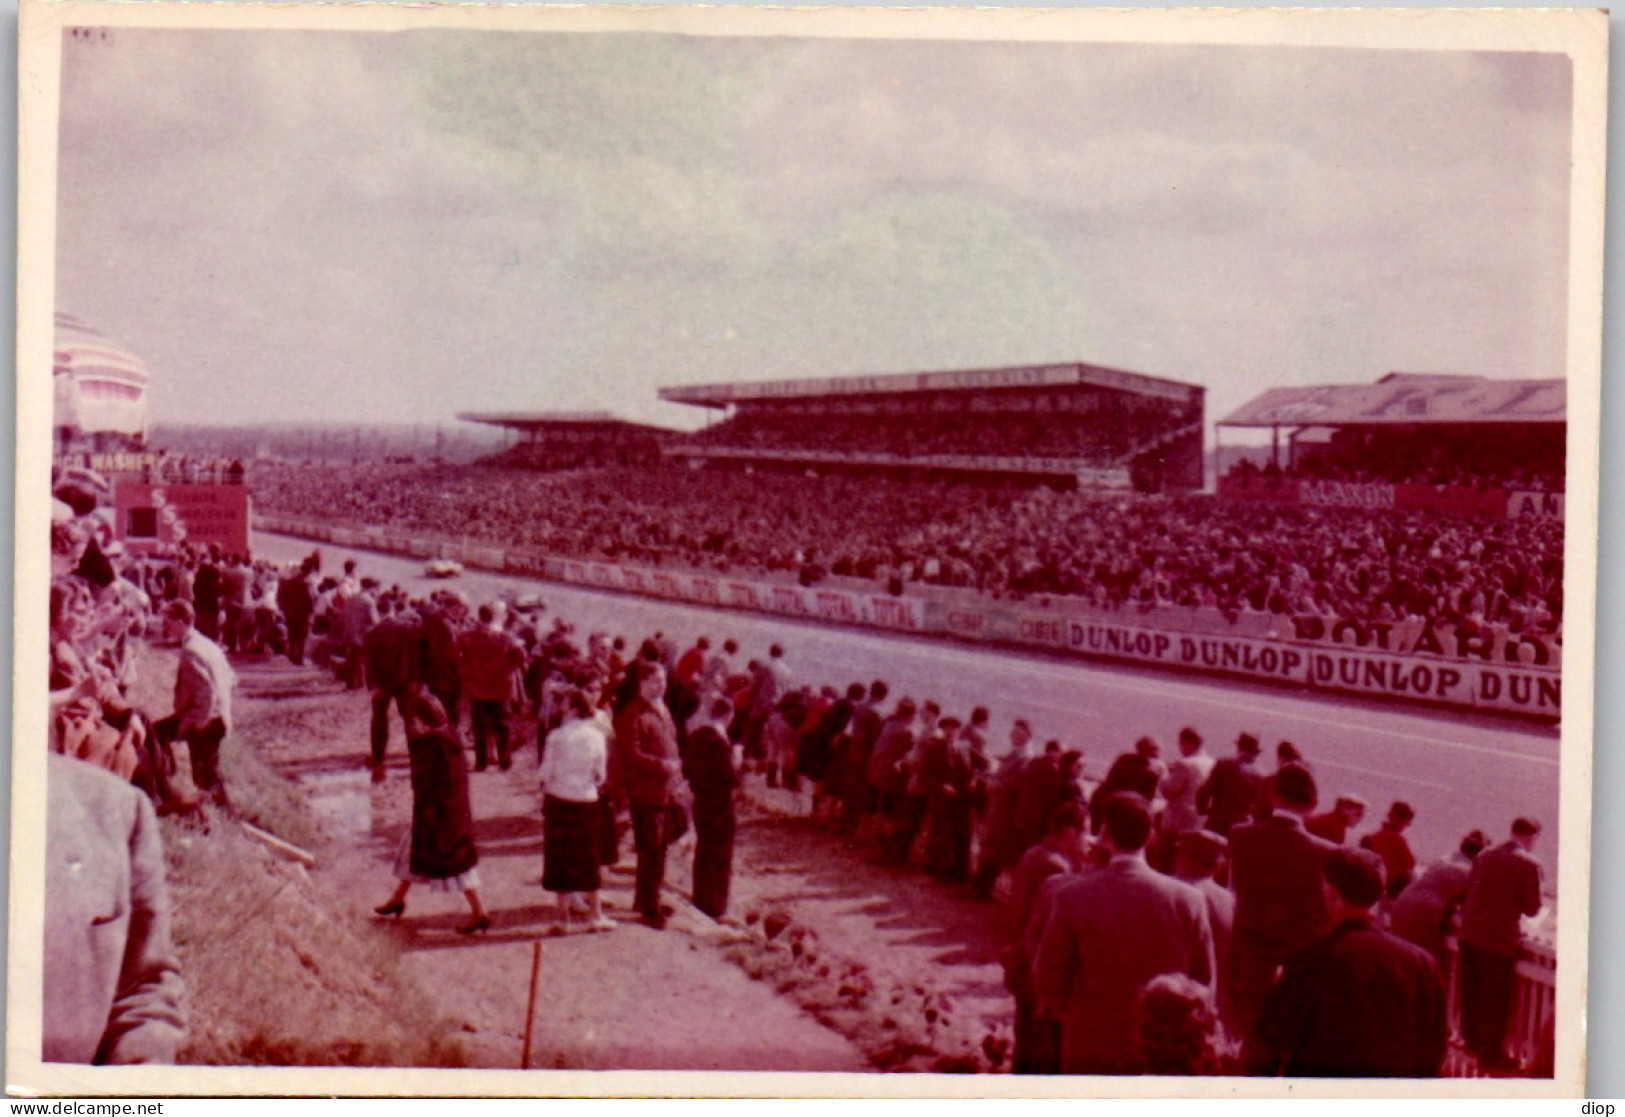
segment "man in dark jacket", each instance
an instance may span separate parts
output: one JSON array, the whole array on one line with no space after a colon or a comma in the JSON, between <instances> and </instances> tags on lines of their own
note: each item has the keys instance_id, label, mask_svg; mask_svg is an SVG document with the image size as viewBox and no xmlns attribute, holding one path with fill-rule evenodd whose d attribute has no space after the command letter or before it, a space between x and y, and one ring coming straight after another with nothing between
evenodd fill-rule
<instances>
[{"instance_id":1,"label":"man in dark jacket","mask_svg":"<svg viewBox=\"0 0 1625 1117\"><path fill-rule=\"evenodd\" d=\"M1368 850L1337 848L1328 852L1323 872L1332 919L1332 931L1290 958L1264 1003L1255 1030L1259 1060L1251 1070L1297 1077L1433 1077L1439 1073L1447 1049L1445 984L1431 954L1383 930L1370 911L1385 893L1382 859Z\"/></svg>"},{"instance_id":2,"label":"man in dark jacket","mask_svg":"<svg viewBox=\"0 0 1625 1117\"><path fill-rule=\"evenodd\" d=\"M1098 834L1101 826L1100 810L1102 804L1109 796L1121 792L1137 794L1148 802L1154 801L1165 768L1160 761L1160 746L1152 737L1142 737L1137 741L1133 751L1119 755L1113 762L1105 778L1091 796L1089 805L1091 833Z\"/></svg>"},{"instance_id":3,"label":"man in dark jacket","mask_svg":"<svg viewBox=\"0 0 1625 1117\"><path fill-rule=\"evenodd\" d=\"M219 643L220 587L219 548L212 547L200 562L193 577L192 600L196 618L196 630L210 640Z\"/></svg>"},{"instance_id":4,"label":"man in dark jacket","mask_svg":"<svg viewBox=\"0 0 1625 1117\"><path fill-rule=\"evenodd\" d=\"M867 771L867 781L871 791L875 811L882 821L884 829L883 851L889 858L894 848L895 819L902 806L908 776L904 764L915 743L913 728L917 709L912 699L904 697L883 724L871 755Z\"/></svg>"},{"instance_id":5,"label":"man in dark jacket","mask_svg":"<svg viewBox=\"0 0 1625 1117\"><path fill-rule=\"evenodd\" d=\"M884 680L875 680L869 687L867 700L857 705L840 749L841 795L840 822L843 832L855 833L861 820L872 808L872 798L869 791L868 770L871 756L884 723L881 707L889 692Z\"/></svg>"},{"instance_id":6,"label":"man in dark jacket","mask_svg":"<svg viewBox=\"0 0 1625 1117\"><path fill-rule=\"evenodd\" d=\"M312 581L314 572L308 557L295 571L279 581L276 595L278 608L286 622L288 636L287 657L292 664L298 666L304 663L305 650L315 606L315 591Z\"/></svg>"},{"instance_id":7,"label":"man in dark jacket","mask_svg":"<svg viewBox=\"0 0 1625 1117\"><path fill-rule=\"evenodd\" d=\"M1245 1039L1249 1034L1262 1001L1274 980L1277 969L1290 955L1326 933L1329 917L1323 883L1324 860L1334 846L1306 832L1304 820L1317 804L1317 789L1309 769L1289 763L1276 773L1271 792L1275 810L1267 822L1236 825L1229 834L1230 880L1236 896L1234 934L1232 941L1232 984L1235 1013Z\"/></svg>"},{"instance_id":8,"label":"man in dark jacket","mask_svg":"<svg viewBox=\"0 0 1625 1117\"><path fill-rule=\"evenodd\" d=\"M1236 756L1220 759L1215 765L1207 780L1197 792L1197 809L1205 815L1206 828L1221 835L1227 835L1232 827L1247 820L1255 807L1265 776L1255 768L1260 746L1257 737L1248 732L1237 737Z\"/></svg>"},{"instance_id":9,"label":"man in dark jacket","mask_svg":"<svg viewBox=\"0 0 1625 1117\"><path fill-rule=\"evenodd\" d=\"M1502 1072L1515 1068L1516 1060L1506 1051L1505 1039L1515 995L1517 958L1522 947L1521 917L1537 915L1542 905L1542 867L1531 853L1541 830L1537 821L1521 817L1514 822L1509 841L1479 854L1471 871L1463 904L1459 934L1460 964L1459 983L1462 1034L1484 1070Z\"/></svg>"},{"instance_id":10,"label":"man in dark jacket","mask_svg":"<svg viewBox=\"0 0 1625 1117\"><path fill-rule=\"evenodd\" d=\"M631 809L637 863L634 905L646 925L663 930L667 920L660 903L667 848L675 834L671 808L682 809L687 793L682 776L675 724L664 702L667 681L665 671L658 662L641 658L633 665L638 693L615 720L615 746L620 762L620 774Z\"/></svg>"},{"instance_id":11,"label":"man in dark jacket","mask_svg":"<svg viewBox=\"0 0 1625 1117\"><path fill-rule=\"evenodd\" d=\"M463 604L454 594L444 593L425 611L419 626L420 651L419 655L424 685L440 703L445 713L448 727L455 730L459 724L462 692L458 640L462 630Z\"/></svg>"},{"instance_id":12,"label":"man in dark jacket","mask_svg":"<svg viewBox=\"0 0 1625 1117\"><path fill-rule=\"evenodd\" d=\"M510 739L507 715L516 687L517 674L524 663L524 652L520 642L503 630L490 603L479 606L477 626L460 634L458 645L461 683L464 695L469 701L475 749L475 771L483 771L488 767L490 747L493 743L499 767L506 771L511 765Z\"/></svg>"},{"instance_id":13,"label":"man in dark jacket","mask_svg":"<svg viewBox=\"0 0 1625 1117\"><path fill-rule=\"evenodd\" d=\"M401 715L404 730L407 692L411 684L419 679L418 634L415 620L404 614L398 602L392 596L384 596L379 603L380 621L363 638L364 663L371 699L371 764L374 780L382 779L388 740L388 711L392 702Z\"/></svg>"},{"instance_id":14,"label":"man in dark jacket","mask_svg":"<svg viewBox=\"0 0 1625 1117\"><path fill-rule=\"evenodd\" d=\"M682 752L682 771L693 793L693 819L696 835L693 869L693 899L696 907L711 918L720 919L727 910L736 822L734 797L739 781L727 728L734 712L727 698L715 697L709 709L698 712L687 733Z\"/></svg>"}]
</instances>

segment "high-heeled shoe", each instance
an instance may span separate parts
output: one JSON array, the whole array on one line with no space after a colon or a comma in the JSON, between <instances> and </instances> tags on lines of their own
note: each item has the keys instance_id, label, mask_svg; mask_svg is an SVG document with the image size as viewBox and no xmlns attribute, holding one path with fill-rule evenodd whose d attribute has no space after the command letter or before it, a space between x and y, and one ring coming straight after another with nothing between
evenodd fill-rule
<instances>
[{"instance_id":1,"label":"high-heeled shoe","mask_svg":"<svg viewBox=\"0 0 1625 1117\"><path fill-rule=\"evenodd\" d=\"M399 918L404 914L405 906L404 900L386 903L373 909L376 915L383 917L392 917Z\"/></svg>"},{"instance_id":2,"label":"high-heeled shoe","mask_svg":"<svg viewBox=\"0 0 1625 1117\"><path fill-rule=\"evenodd\" d=\"M467 936L488 931L491 925L489 917L483 915L467 924L458 925L455 929L458 934Z\"/></svg>"}]
</instances>

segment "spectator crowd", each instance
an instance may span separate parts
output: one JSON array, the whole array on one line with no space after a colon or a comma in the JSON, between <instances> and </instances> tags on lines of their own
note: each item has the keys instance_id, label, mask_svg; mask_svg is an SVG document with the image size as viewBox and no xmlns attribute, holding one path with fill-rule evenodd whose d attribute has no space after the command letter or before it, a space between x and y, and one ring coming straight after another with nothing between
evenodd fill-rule
<instances>
[{"instance_id":1,"label":"spectator crowd","mask_svg":"<svg viewBox=\"0 0 1625 1117\"><path fill-rule=\"evenodd\" d=\"M543 787L544 887L558 896L557 932L609 930L598 887L630 834L636 859L635 914L649 928L666 926L665 860L677 836L694 830L694 904L713 919L727 915L739 786L771 788L883 865L920 870L979 899L1005 899L1005 974L1015 1005L1018 1072L1432 1076L1444 1070L1452 987L1464 1045L1483 1073L1549 1073L1549 1036L1535 1066L1521 1065L1508 1048L1522 921L1542 908L1537 821L1519 818L1499 845L1478 832L1424 867L1404 836L1417 811L1399 800L1363 832L1367 804L1345 793L1324 802L1312 758L1282 741L1273 772L1261 771L1257 736L1242 734L1231 756L1213 759L1195 727L1180 733L1175 757L1144 737L1093 778L1081 745L1015 720L1005 749L995 747L989 709L947 710L928 696L893 695L884 679L816 686L799 680L783 646L749 660L733 640L680 647L660 631L635 645L608 633L579 634L531 601L472 603L452 588L414 597L347 564L324 575L320 552L286 567L198 547L137 561L112 540L94 485L68 484L52 506L51 745L79 774L52 778L47 979L75 991L47 1021L47 1051L68 1062L171 1059L184 1024L154 814L231 809L218 758L231 731L232 658L270 654L324 666L367 699L372 717L365 756L375 780L385 780L393 714L401 720L411 766L415 817L395 864L396 890L376 914L400 916L411 883L464 893L472 910L462 934L488 931L466 781L491 768L508 769L534 739ZM1090 575L1088 591L1124 605L1144 595L1269 606L1275 594L1347 609L1502 613L1560 593L1560 569L1512 525L1400 524L1381 519L1229 508L1202 501L1103 501L1037 492L1010 502L981 490L833 481L854 505L765 499L757 477L706 478L705 504L756 498L710 554L750 562L751 522L807 526L831 520L857 539L890 496L919 503L913 528L893 521L892 551L915 561L956 535L971 571L986 531L1039 533ZM439 513L585 545L606 513L636 527L622 539L679 538L686 479L681 471L643 470L641 486L613 471L474 488L463 474L360 470L345 483L311 469L253 480L270 507L309 514L324 483L329 514L365 521L351 500L406 521ZM76 822L89 809L111 829L97 856L126 858L121 909L135 912L111 954L105 936L58 934L86 909L64 867L99 830ZM133 646L156 630L181 650L172 712L132 706ZM174 742L187 744L192 791L177 777Z\"/></svg>"},{"instance_id":2,"label":"spectator crowd","mask_svg":"<svg viewBox=\"0 0 1625 1117\"><path fill-rule=\"evenodd\" d=\"M811 582L831 573L900 588L910 583L967 587L1000 599L1060 594L1102 609L1195 608L1232 618L1249 613L1323 616L1384 623L1405 620L1542 635L1561 633L1564 529L1561 519L1480 520L1435 513L1296 507L1189 497L1128 497L839 475L821 477L653 466L554 473L390 466L294 467L262 463L250 475L256 508L266 513L346 524L371 524L415 535L469 539L574 558L746 575L788 570Z\"/></svg>"},{"instance_id":3,"label":"spectator crowd","mask_svg":"<svg viewBox=\"0 0 1625 1117\"><path fill-rule=\"evenodd\" d=\"M979 411L962 406L953 410L925 408L912 412L823 411L783 406L754 406L697 434L695 441L699 445L776 452L811 451L855 456L892 455L906 458L930 456L1008 456L1070 458L1097 467L1116 466L1167 429L1170 419L1166 404L1119 398L1113 393L1094 399L1067 401L1075 407L1088 403L1088 409Z\"/></svg>"},{"instance_id":4,"label":"spectator crowd","mask_svg":"<svg viewBox=\"0 0 1625 1117\"><path fill-rule=\"evenodd\" d=\"M374 715L370 762L381 779L391 703L432 688L455 735L467 706L476 772L511 765L534 733L544 791L544 886L560 896L555 932L612 929L598 898L599 868L617 863L628 835L637 859L636 916L661 929L670 911L660 898L673 839L694 829L693 900L713 919L728 914L738 787L779 796L882 866L923 872L975 898L1006 901L999 919L1011 929L1004 965L1017 1010L1015 1069L1028 1073L1232 1073L1322 1076L1434 1076L1444 1071L1453 989L1461 1044L1481 1074L1549 1073L1549 1035L1531 1065L1513 1056L1510 1031L1523 922L1544 907L1536 821L1519 818L1499 845L1475 830L1444 856L1423 864L1406 836L1418 809L1397 799L1368 827L1366 802L1348 792L1322 799L1311 756L1283 740L1267 773L1257 735L1241 734L1230 756L1214 759L1195 727L1180 732L1175 757L1144 737L1093 776L1083 749L1014 721L1004 750L994 744L988 708L946 712L935 699L893 694L885 680L816 685L800 681L783 646L747 660L735 641L700 638L684 649L658 631L639 644L545 619L536 602L470 604L449 588L417 600L363 576L339 613L366 618L359 628L329 627L321 657L350 679L348 660L359 656ZM477 906L469 934L490 926Z\"/></svg>"}]
</instances>

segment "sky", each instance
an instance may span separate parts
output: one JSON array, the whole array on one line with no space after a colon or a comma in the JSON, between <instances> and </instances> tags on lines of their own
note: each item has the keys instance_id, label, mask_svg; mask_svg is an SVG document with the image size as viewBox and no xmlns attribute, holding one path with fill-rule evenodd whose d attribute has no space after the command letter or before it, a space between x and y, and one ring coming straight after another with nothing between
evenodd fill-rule
<instances>
[{"instance_id":1,"label":"sky","mask_svg":"<svg viewBox=\"0 0 1625 1117\"><path fill-rule=\"evenodd\" d=\"M1084 361L1207 386L1210 423L1272 386L1369 382L1390 371L1558 378L1566 369L1571 70L1562 54L1234 46L740 38L605 33L212 31L126 28L64 44L58 182L56 303L148 361L153 422L451 422L456 412L609 410L626 418L692 428L705 414L655 399L662 385Z\"/></svg>"}]
</instances>

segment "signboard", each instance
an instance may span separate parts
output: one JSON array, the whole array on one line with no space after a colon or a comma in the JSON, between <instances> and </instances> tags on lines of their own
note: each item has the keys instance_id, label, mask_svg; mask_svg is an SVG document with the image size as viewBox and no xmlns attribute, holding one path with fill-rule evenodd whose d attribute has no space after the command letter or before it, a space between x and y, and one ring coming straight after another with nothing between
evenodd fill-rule
<instances>
[{"instance_id":1,"label":"signboard","mask_svg":"<svg viewBox=\"0 0 1625 1117\"><path fill-rule=\"evenodd\" d=\"M1515 491L1507 494L1506 516L1510 519L1539 518L1564 519L1565 506L1564 493L1520 491Z\"/></svg>"},{"instance_id":2,"label":"signboard","mask_svg":"<svg viewBox=\"0 0 1625 1117\"><path fill-rule=\"evenodd\" d=\"M115 533L133 553L144 553L161 547L187 543L220 546L223 551L247 555L249 551L249 491L244 485L221 485L151 484L120 480L114 487Z\"/></svg>"},{"instance_id":3,"label":"signboard","mask_svg":"<svg viewBox=\"0 0 1625 1117\"><path fill-rule=\"evenodd\" d=\"M1321 507L1332 507L1384 511L1430 511L1445 514L1479 518L1563 517L1563 493L1508 492L1502 489L1480 489L1461 486L1434 486L1408 483L1346 482L1323 480L1269 480L1259 477L1247 479L1228 477L1219 480L1218 495L1224 499Z\"/></svg>"}]
</instances>

